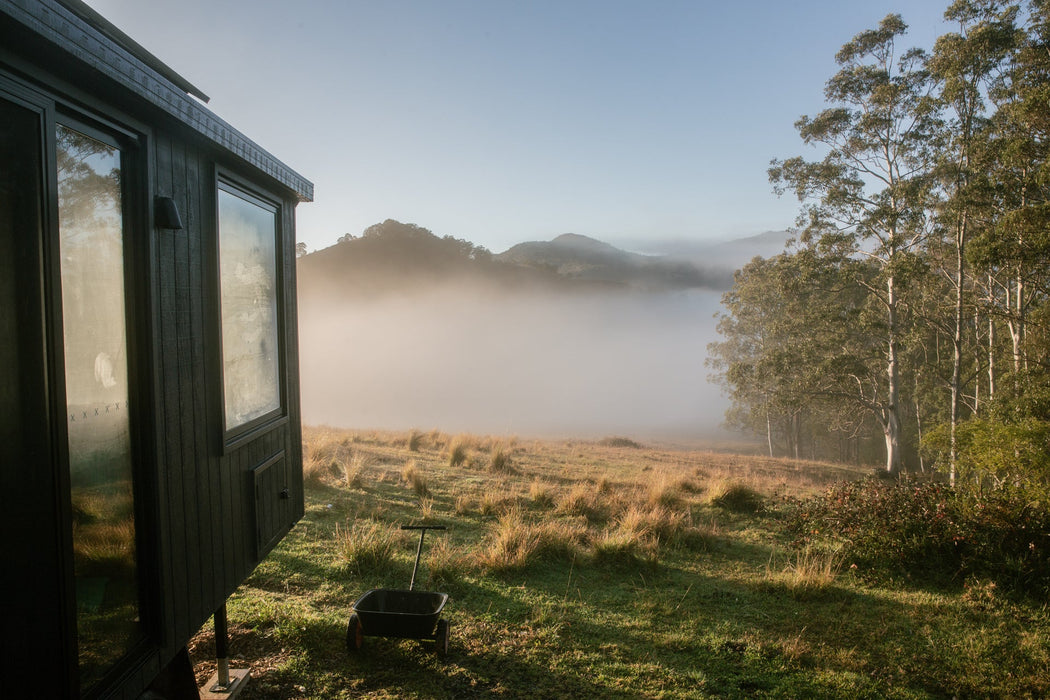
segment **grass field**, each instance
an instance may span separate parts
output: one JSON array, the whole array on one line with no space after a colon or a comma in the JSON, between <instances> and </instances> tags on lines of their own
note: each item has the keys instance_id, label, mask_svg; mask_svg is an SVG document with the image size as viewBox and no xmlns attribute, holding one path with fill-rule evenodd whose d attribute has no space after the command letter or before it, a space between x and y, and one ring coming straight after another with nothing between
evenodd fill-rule
<instances>
[{"instance_id":1,"label":"grass field","mask_svg":"<svg viewBox=\"0 0 1050 700\"><path fill-rule=\"evenodd\" d=\"M1050 693L1050 615L1041 603L1008 599L987 582L971 580L944 589L909 580L876 587L830 550L794 550L781 524L790 500L817 493L829 484L867 473L841 466L642 446L622 437L600 441L538 441L428 433L353 432L318 428L305 430L306 516L228 601L233 665L249 665L254 675L242 698L656 698L774 697L811 698L1043 697ZM344 635L352 603L367 589L408 586L417 538L397 525L423 522L448 525L447 533L428 533L417 588L450 593L444 616L451 622L451 649L445 659L421 642L367 637L360 652L347 652ZM201 683L214 667L212 641L207 630L196 637L190 648Z\"/></svg>"}]
</instances>

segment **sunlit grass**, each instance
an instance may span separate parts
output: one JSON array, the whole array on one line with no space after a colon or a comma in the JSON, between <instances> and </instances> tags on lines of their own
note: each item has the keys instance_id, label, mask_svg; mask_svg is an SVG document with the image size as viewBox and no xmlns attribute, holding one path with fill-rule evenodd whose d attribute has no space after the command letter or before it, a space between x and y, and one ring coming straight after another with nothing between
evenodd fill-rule
<instances>
[{"instance_id":1,"label":"sunlit grass","mask_svg":"<svg viewBox=\"0 0 1050 700\"><path fill-rule=\"evenodd\" d=\"M394 558L397 549L403 540L399 531L382 522L358 519L341 526L337 523L334 530L334 549L341 562L345 564L349 570L359 575L377 575L388 569Z\"/></svg>"},{"instance_id":2,"label":"sunlit grass","mask_svg":"<svg viewBox=\"0 0 1050 700\"><path fill-rule=\"evenodd\" d=\"M869 471L833 465L660 448L635 442L528 441L437 433L306 429L306 455L350 463L360 454L357 487L350 487L338 471L322 470L307 488L307 515L229 601L231 623L250 639L253 679L243 698L537 697L686 698L755 697L1042 697L1050 695L1050 611L1007 598L987 581L969 581L957 591L926 591L918 581L899 581L882 589L865 583L832 550L796 549L781 531L777 510L784 497L818 493L825 485ZM452 653L440 663L425 644L368 637L359 655L349 655L342 644L351 603L369 588L408 586L417 540L398 530L407 522L430 522L449 526L426 537L416 586L450 593L445 615L452 623ZM493 454L502 451L513 469L492 468ZM457 443L465 452L453 467L450 457ZM425 479L425 496L413 483Z\"/></svg>"}]
</instances>

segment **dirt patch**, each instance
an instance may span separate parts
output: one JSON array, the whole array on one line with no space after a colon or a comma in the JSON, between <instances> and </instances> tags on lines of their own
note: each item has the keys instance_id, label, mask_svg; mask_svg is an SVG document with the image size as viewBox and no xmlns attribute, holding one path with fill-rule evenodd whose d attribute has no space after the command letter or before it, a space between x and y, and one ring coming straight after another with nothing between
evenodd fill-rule
<instances>
[{"instance_id":1,"label":"dirt patch","mask_svg":"<svg viewBox=\"0 0 1050 700\"><path fill-rule=\"evenodd\" d=\"M230 668L250 668L251 679L241 698L289 697L288 695L274 696L261 692L272 686L272 679L268 676L288 660L290 653L262 632L242 625L232 624L228 628L230 661ZM216 671L214 632L210 625L206 626L188 642L188 650L191 658L198 687L202 687Z\"/></svg>"}]
</instances>

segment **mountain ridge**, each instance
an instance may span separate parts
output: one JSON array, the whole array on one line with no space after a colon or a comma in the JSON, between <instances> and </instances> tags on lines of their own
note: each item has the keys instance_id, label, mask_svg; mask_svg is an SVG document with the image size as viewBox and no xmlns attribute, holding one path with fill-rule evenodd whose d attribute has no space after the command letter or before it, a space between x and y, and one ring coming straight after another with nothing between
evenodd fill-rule
<instances>
[{"instance_id":1,"label":"mountain ridge","mask_svg":"<svg viewBox=\"0 0 1050 700\"><path fill-rule=\"evenodd\" d=\"M731 286L733 272L739 264L724 261L711 263L711 255L649 254L630 252L594 238L574 233L564 233L549 241L525 241L497 254L470 242L449 236L439 237L423 227L389 219L366 229L360 236L344 236L335 245L303 255L297 261L300 292L305 296L355 296L424 289L445 283L471 283L502 290L554 290L558 291L619 290L652 292L700 289L723 291Z\"/></svg>"}]
</instances>

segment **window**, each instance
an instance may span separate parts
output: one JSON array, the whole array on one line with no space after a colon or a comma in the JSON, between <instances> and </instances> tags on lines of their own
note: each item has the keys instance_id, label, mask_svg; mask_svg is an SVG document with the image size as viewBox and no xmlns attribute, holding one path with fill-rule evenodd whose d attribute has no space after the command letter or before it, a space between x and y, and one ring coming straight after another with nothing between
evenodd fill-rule
<instances>
[{"instance_id":1,"label":"window","mask_svg":"<svg viewBox=\"0 0 1050 700\"><path fill-rule=\"evenodd\" d=\"M246 431L280 414L281 399L278 289L277 206L223 181L219 181L217 202L218 220L222 363L225 430L228 442L231 433Z\"/></svg>"},{"instance_id":2,"label":"window","mask_svg":"<svg viewBox=\"0 0 1050 700\"><path fill-rule=\"evenodd\" d=\"M63 125L56 125L56 144L63 339L70 486L71 490L77 632L82 690L90 688L144 636L140 612L133 475L134 469L129 398L128 331L125 297L123 170L121 150L100 133L90 135Z\"/></svg>"}]
</instances>

